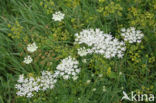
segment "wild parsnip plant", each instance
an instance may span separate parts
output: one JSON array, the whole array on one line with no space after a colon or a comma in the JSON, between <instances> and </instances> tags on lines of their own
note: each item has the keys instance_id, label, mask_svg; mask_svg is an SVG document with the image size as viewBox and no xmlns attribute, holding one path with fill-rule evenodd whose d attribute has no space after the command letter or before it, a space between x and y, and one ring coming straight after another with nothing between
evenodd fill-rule
<instances>
[{"instance_id":1,"label":"wild parsnip plant","mask_svg":"<svg viewBox=\"0 0 156 103\"><path fill-rule=\"evenodd\" d=\"M126 91L129 96L132 90L137 93L156 94L156 44L156 0L1 0L0 3L0 103L125 103L136 102L126 100L120 101L123 95L123 91ZM144 100L143 102L151 103L150 101Z\"/></svg>"}]
</instances>

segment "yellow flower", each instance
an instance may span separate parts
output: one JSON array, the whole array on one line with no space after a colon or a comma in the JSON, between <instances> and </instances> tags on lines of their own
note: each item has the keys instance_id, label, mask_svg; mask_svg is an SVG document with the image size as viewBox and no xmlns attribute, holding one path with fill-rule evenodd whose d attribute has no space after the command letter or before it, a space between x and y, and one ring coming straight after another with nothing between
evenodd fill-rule
<instances>
[{"instance_id":1,"label":"yellow flower","mask_svg":"<svg viewBox=\"0 0 156 103\"><path fill-rule=\"evenodd\" d=\"M101 3L105 2L105 0L99 0L100 4Z\"/></svg>"},{"instance_id":2,"label":"yellow flower","mask_svg":"<svg viewBox=\"0 0 156 103\"><path fill-rule=\"evenodd\" d=\"M107 75L110 75L111 73L111 68L110 66L107 70Z\"/></svg>"}]
</instances>

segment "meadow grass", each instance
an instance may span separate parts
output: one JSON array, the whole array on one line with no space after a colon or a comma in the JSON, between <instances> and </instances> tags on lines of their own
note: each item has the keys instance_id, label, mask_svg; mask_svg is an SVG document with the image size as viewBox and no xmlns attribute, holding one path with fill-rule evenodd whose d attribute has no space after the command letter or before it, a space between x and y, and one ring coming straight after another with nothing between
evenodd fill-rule
<instances>
[{"instance_id":1,"label":"meadow grass","mask_svg":"<svg viewBox=\"0 0 156 103\"><path fill-rule=\"evenodd\" d=\"M155 60L156 54L156 47L155 49L156 41L156 0L81 0L1 0L0 3L0 103L129 103L129 101L120 101L123 95L122 92L125 91L130 95L131 90L132 91L150 94L156 94L156 64ZM99 28L106 33L109 33L120 40L122 40L120 29L125 28L134 27L140 30L144 33L144 37L141 43L126 43L126 50L123 58L121 59L116 58L107 59L98 54L88 55L85 57L81 57L77 54L77 50L81 45L74 45L75 38L74 34L88 28ZM59 78L54 88L46 91L40 91L34 94L33 98L21 97L16 95L17 90L15 89L15 85L20 74L24 74L26 76L36 76L40 75L40 71L46 70L54 72L61 60L69 56L70 55L80 61L81 71L76 81L72 80L64 80L63 78ZM56 11L60 11L65 14L65 18L60 22L52 21L52 14ZM34 54L30 54L26 49L27 45L35 41L39 48ZM33 63L29 65L23 64L24 57L29 54L34 58ZM85 58L86 63L82 62Z\"/></svg>"}]
</instances>

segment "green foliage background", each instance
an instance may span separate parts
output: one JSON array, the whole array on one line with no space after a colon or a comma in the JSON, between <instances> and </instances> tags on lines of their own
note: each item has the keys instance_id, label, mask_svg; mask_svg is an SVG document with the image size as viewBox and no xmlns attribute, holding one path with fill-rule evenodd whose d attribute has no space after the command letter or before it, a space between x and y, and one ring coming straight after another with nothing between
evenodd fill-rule
<instances>
[{"instance_id":1,"label":"green foliage background","mask_svg":"<svg viewBox=\"0 0 156 103\"><path fill-rule=\"evenodd\" d=\"M155 60L156 54L156 0L0 0L0 103L127 103L119 101L121 100L123 90L129 93L132 91L139 91L142 93L151 93L156 94L156 64ZM132 26L140 30L142 30L145 36L141 44L127 44L127 50L123 59L119 59L115 58L108 60L99 55L91 55L86 57L80 58L77 53L77 49L80 45L74 45L74 34L81 31L82 29L91 28L99 28L105 32L110 33L115 37L122 39L120 35L120 29L124 27L128 28ZM60 60L68 56L70 55L76 58L80 61L80 66L82 70L77 81L71 81L59 80L54 89L37 93L33 98L19 97L16 94L16 90L14 86L20 74L31 75L39 75L40 71L45 70L54 71L56 66L59 64ZM34 54L29 54L26 50L26 45L34 41L35 41L39 47L38 51ZM56 22L52 20L52 14L56 11L62 11L65 15L63 22ZM34 62L30 65L23 64L23 58L28 54L34 58ZM82 63L83 59L87 59L87 63ZM95 87L97 91L92 91ZM87 83L88 79L92 82ZM106 90L103 90L104 86Z\"/></svg>"}]
</instances>

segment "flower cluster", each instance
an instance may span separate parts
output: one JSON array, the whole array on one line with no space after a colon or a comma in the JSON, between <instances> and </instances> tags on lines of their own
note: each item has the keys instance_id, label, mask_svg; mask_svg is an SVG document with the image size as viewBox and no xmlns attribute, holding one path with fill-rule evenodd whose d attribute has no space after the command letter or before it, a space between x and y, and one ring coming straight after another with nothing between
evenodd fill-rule
<instances>
[{"instance_id":1,"label":"flower cluster","mask_svg":"<svg viewBox=\"0 0 156 103\"><path fill-rule=\"evenodd\" d=\"M28 52L32 53L36 51L38 47L37 46L35 42L31 44L28 44L27 49ZM26 64L30 64L33 60L31 57L31 55L30 57L29 55L25 57L23 62Z\"/></svg>"},{"instance_id":2,"label":"flower cluster","mask_svg":"<svg viewBox=\"0 0 156 103\"><path fill-rule=\"evenodd\" d=\"M55 83L57 82L57 79L55 79L52 73L48 71L42 71L42 75L39 77L35 78L33 77L25 78L23 74L19 76L19 78L17 82L18 82L15 86L16 89L18 90L16 94L19 96L25 96L30 98L30 97L34 96L33 92L39 92L37 91L42 90L44 91L48 89L52 89L53 88Z\"/></svg>"},{"instance_id":3,"label":"flower cluster","mask_svg":"<svg viewBox=\"0 0 156 103\"><path fill-rule=\"evenodd\" d=\"M18 90L16 94L19 96L21 96L32 97L33 95L32 91L33 92L35 91L38 92L38 91L40 88L40 87L36 80L34 80L36 79L32 77L28 78L24 78L24 75L23 74L19 76L18 84L15 85L15 88Z\"/></svg>"},{"instance_id":4,"label":"flower cluster","mask_svg":"<svg viewBox=\"0 0 156 103\"><path fill-rule=\"evenodd\" d=\"M10 28L10 33L8 33L8 36L12 38L13 39L20 39L21 38L21 34L23 34L23 28L24 28L17 20L13 25L9 24L8 23L9 30Z\"/></svg>"},{"instance_id":5,"label":"flower cluster","mask_svg":"<svg viewBox=\"0 0 156 103\"><path fill-rule=\"evenodd\" d=\"M55 21L62 21L60 20L64 19L65 14L64 14L59 11L57 12L56 12L52 15L52 19Z\"/></svg>"},{"instance_id":6,"label":"flower cluster","mask_svg":"<svg viewBox=\"0 0 156 103\"><path fill-rule=\"evenodd\" d=\"M78 54L81 56L87 56L85 55L89 54L93 53L93 50L89 49L87 49L84 47L78 49Z\"/></svg>"},{"instance_id":7,"label":"flower cluster","mask_svg":"<svg viewBox=\"0 0 156 103\"><path fill-rule=\"evenodd\" d=\"M122 6L118 3L116 3L112 1L107 4L108 1L106 0L99 0L99 3L97 11L104 14L103 15L103 16L107 16L114 15L114 14L120 16L122 16L122 10L123 10Z\"/></svg>"},{"instance_id":8,"label":"flower cluster","mask_svg":"<svg viewBox=\"0 0 156 103\"><path fill-rule=\"evenodd\" d=\"M111 58L117 56L118 58L122 58L124 54L124 52L126 49L124 42L121 41L121 43L118 39L114 38L109 34L104 34L102 30L101 32L99 29L86 29L82 31L78 34L77 32L75 35L76 36L75 43L78 44L86 44L90 47L92 48L90 49L85 49L84 47L79 49L78 48L78 53L80 56L84 56L88 54L95 53L104 55L105 58Z\"/></svg>"},{"instance_id":9,"label":"flower cluster","mask_svg":"<svg viewBox=\"0 0 156 103\"><path fill-rule=\"evenodd\" d=\"M54 87L54 85L57 81L57 77L54 76L51 72L47 71L42 71L42 75L40 79L40 82L41 90L45 90L44 91L48 89L53 89Z\"/></svg>"},{"instance_id":10,"label":"flower cluster","mask_svg":"<svg viewBox=\"0 0 156 103\"><path fill-rule=\"evenodd\" d=\"M35 42L31 44L28 44L27 49L28 52L32 53L36 51L38 47L37 47Z\"/></svg>"},{"instance_id":11,"label":"flower cluster","mask_svg":"<svg viewBox=\"0 0 156 103\"><path fill-rule=\"evenodd\" d=\"M40 0L40 6L42 6L44 10L45 10L48 15L52 13L53 12L55 8L55 4L53 0Z\"/></svg>"},{"instance_id":12,"label":"flower cluster","mask_svg":"<svg viewBox=\"0 0 156 103\"><path fill-rule=\"evenodd\" d=\"M25 57L23 62L26 64L29 64L34 60L30 57L32 56L27 55L29 56Z\"/></svg>"},{"instance_id":13,"label":"flower cluster","mask_svg":"<svg viewBox=\"0 0 156 103\"><path fill-rule=\"evenodd\" d=\"M124 37L124 41L128 41L130 43L137 43L135 42L140 43L141 41L141 40L144 36L144 34L139 30L137 30L133 27L131 27L127 29L123 28L121 30L122 33L120 34Z\"/></svg>"},{"instance_id":14,"label":"flower cluster","mask_svg":"<svg viewBox=\"0 0 156 103\"><path fill-rule=\"evenodd\" d=\"M41 72L41 76L35 78L31 76L32 77L26 78L25 79L23 74L19 76L19 78L17 82L18 82L15 86L16 89L18 90L16 94L19 96L33 97L31 96L33 96L33 92L38 92L40 90L45 91L45 90L54 88L54 84L56 83L58 78L61 77L62 77L67 80L68 79L73 78L71 79L75 80L79 77L77 76L80 71L80 68L78 68L78 64L79 64L77 60L76 59L71 57L71 56L68 57L62 60L60 64L55 68L58 70L56 70L53 75L51 72L47 71L43 71ZM32 58L29 56L27 58L26 57L24 61L27 65L28 64L32 62Z\"/></svg>"},{"instance_id":15,"label":"flower cluster","mask_svg":"<svg viewBox=\"0 0 156 103\"><path fill-rule=\"evenodd\" d=\"M76 80L78 78L77 75L80 71L80 68L78 68L78 64L79 64L77 60L76 59L71 57L72 56L70 56L66 58L61 61L61 63L55 68L57 69L56 74L58 74L63 77L63 78L67 80L68 79L73 78L71 79Z\"/></svg>"}]
</instances>

